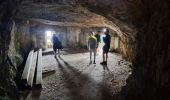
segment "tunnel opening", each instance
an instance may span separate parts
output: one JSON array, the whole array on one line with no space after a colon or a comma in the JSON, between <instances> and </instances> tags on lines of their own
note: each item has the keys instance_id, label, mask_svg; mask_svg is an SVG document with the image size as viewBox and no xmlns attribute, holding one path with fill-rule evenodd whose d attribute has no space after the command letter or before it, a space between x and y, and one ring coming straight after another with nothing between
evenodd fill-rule
<instances>
[{"instance_id":1,"label":"tunnel opening","mask_svg":"<svg viewBox=\"0 0 170 100\"><path fill-rule=\"evenodd\" d=\"M46 38L47 46L47 48L52 48L52 44L53 46L52 42L52 38L53 34L57 34L53 31L47 30L49 31L45 31L46 35L47 40Z\"/></svg>"}]
</instances>

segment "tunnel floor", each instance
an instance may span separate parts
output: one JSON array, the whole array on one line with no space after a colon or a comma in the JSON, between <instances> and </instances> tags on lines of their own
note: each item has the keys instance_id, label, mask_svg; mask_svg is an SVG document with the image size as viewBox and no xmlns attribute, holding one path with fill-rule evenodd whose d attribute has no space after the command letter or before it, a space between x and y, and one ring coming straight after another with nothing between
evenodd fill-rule
<instances>
[{"instance_id":1,"label":"tunnel floor","mask_svg":"<svg viewBox=\"0 0 170 100\"><path fill-rule=\"evenodd\" d=\"M126 84L125 82L128 77L131 73L131 69L129 67L130 63L122 59L121 55L116 54L114 53L110 53L109 56L108 65L106 66L99 65L102 60L102 56L98 55L96 60L96 64L89 64L89 54L88 52L80 53L69 53L65 51L63 51L61 56L56 59L55 59L53 54L48 54L43 56L43 80L42 89L38 90L39 89L33 89L32 91L28 91L27 95L20 97L24 100L111 100L113 99L113 95L117 93L122 89L120 88Z\"/></svg>"}]
</instances>

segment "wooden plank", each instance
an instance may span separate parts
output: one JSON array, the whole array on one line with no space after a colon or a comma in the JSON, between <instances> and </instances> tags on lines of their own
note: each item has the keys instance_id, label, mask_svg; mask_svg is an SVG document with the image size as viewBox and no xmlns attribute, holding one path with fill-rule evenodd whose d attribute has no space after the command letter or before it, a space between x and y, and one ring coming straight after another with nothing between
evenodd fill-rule
<instances>
[{"instance_id":1,"label":"wooden plank","mask_svg":"<svg viewBox=\"0 0 170 100\"><path fill-rule=\"evenodd\" d=\"M27 84L28 81L30 70L32 62L34 51L32 49L29 54L26 62L25 67L23 71L21 79L25 81Z\"/></svg>"},{"instance_id":2,"label":"wooden plank","mask_svg":"<svg viewBox=\"0 0 170 100\"><path fill-rule=\"evenodd\" d=\"M33 58L30 70L28 82L28 85L32 87L33 85L34 77L35 71L37 60L37 56L38 52L35 52L33 56Z\"/></svg>"},{"instance_id":3,"label":"wooden plank","mask_svg":"<svg viewBox=\"0 0 170 100\"><path fill-rule=\"evenodd\" d=\"M42 87L42 50L41 48L38 52L38 56L37 67L36 82L36 84L38 87Z\"/></svg>"}]
</instances>

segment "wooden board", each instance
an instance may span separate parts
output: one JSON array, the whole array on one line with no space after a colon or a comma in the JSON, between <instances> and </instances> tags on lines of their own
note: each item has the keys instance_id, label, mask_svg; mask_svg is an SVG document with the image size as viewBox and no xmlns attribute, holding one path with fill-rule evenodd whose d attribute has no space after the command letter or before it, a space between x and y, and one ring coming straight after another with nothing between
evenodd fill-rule
<instances>
[{"instance_id":1,"label":"wooden board","mask_svg":"<svg viewBox=\"0 0 170 100\"><path fill-rule=\"evenodd\" d=\"M37 68L36 81L36 85L39 87L43 86L42 85L42 50L41 48L38 52L38 57L37 64Z\"/></svg>"},{"instance_id":2,"label":"wooden board","mask_svg":"<svg viewBox=\"0 0 170 100\"><path fill-rule=\"evenodd\" d=\"M35 52L33 56L33 58L30 70L28 81L28 84L31 88L33 85L34 77L35 71L37 60L37 56L38 52Z\"/></svg>"},{"instance_id":3,"label":"wooden board","mask_svg":"<svg viewBox=\"0 0 170 100\"><path fill-rule=\"evenodd\" d=\"M23 71L21 79L25 81L27 84L28 81L30 70L32 63L33 56L34 52L32 49L29 54L26 62L25 67Z\"/></svg>"}]
</instances>

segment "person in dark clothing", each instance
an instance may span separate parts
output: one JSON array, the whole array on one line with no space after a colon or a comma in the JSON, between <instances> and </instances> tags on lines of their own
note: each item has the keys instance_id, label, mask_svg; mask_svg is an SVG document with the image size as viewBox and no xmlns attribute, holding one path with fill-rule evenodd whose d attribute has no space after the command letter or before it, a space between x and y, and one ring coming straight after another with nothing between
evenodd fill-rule
<instances>
[{"instance_id":1,"label":"person in dark clothing","mask_svg":"<svg viewBox=\"0 0 170 100\"><path fill-rule=\"evenodd\" d=\"M107 65L108 56L109 48L110 50L111 37L109 34L109 30L107 29L105 33L105 35L107 36L103 37L104 46L103 47L103 62L101 62L101 64L106 65Z\"/></svg>"},{"instance_id":2,"label":"person in dark clothing","mask_svg":"<svg viewBox=\"0 0 170 100\"><path fill-rule=\"evenodd\" d=\"M62 45L57 36L55 35L57 34L53 34L52 41L53 39L53 47L55 58L57 54L56 52L58 52L59 55L60 53L61 48L62 50Z\"/></svg>"},{"instance_id":3,"label":"person in dark clothing","mask_svg":"<svg viewBox=\"0 0 170 100\"><path fill-rule=\"evenodd\" d=\"M97 40L97 44L96 51L97 54L99 50L98 49L100 41L101 43L100 34L102 32L98 31L95 35L95 36Z\"/></svg>"}]
</instances>

